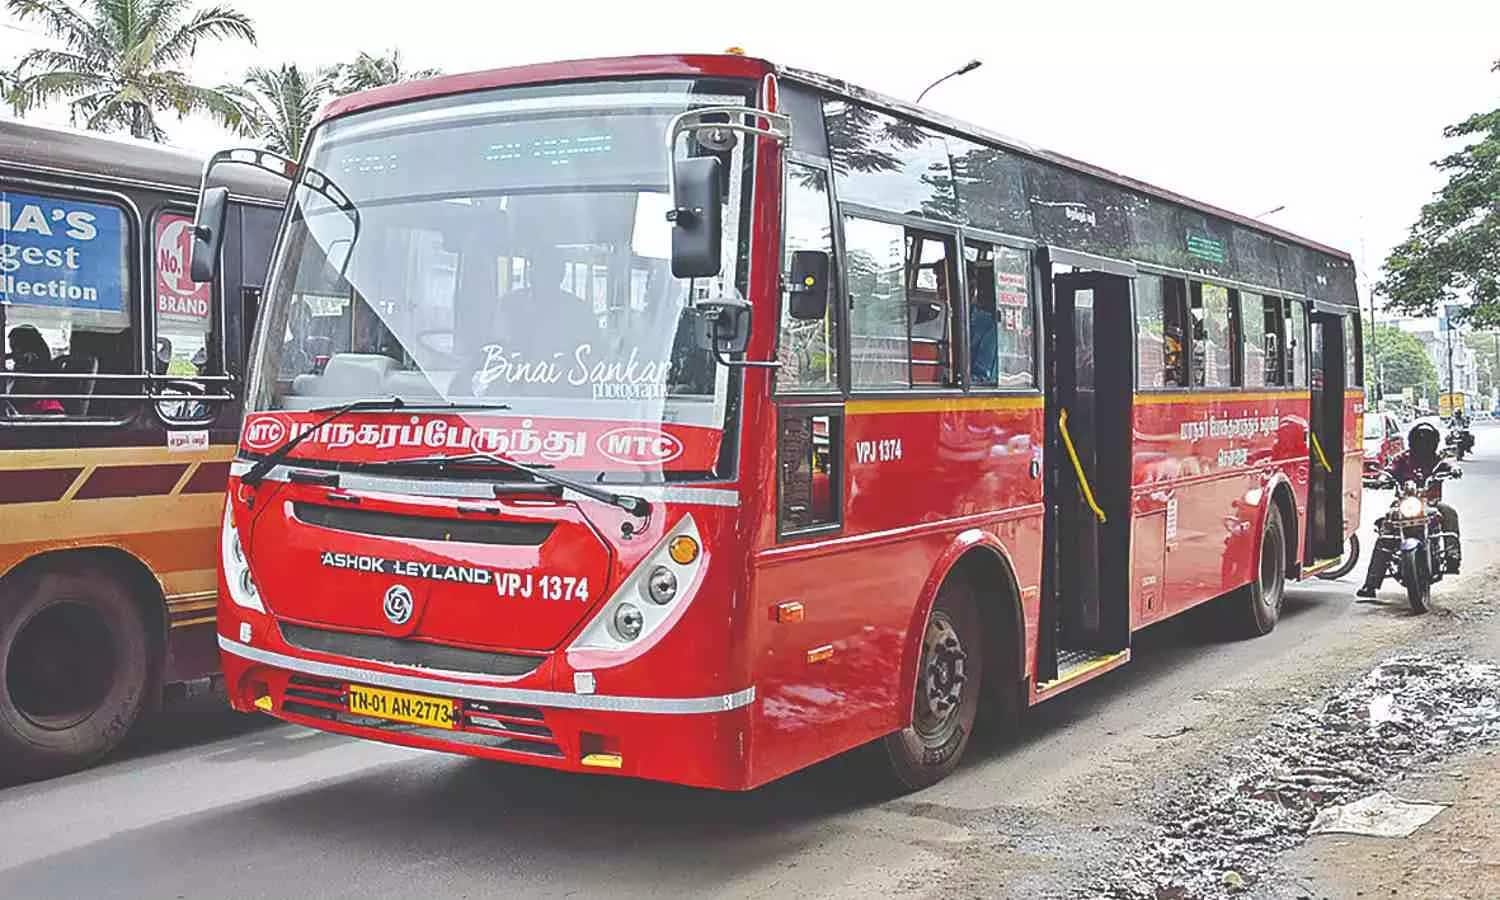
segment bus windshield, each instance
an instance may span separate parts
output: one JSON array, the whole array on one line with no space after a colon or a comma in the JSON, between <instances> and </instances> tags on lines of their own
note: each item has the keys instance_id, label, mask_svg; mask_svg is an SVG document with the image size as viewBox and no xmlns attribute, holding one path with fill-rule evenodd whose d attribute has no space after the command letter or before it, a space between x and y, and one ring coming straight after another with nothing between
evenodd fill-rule
<instances>
[{"instance_id":1,"label":"bus windshield","mask_svg":"<svg viewBox=\"0 0 1500 900\"><path fill-rule=\"evenodd\" d=\"M746 144L710 149L680 137L678 155L717 153L725 163L724 258L719 278L689 282L671 276L666 132L673 116L697 106L746 105L751 95L737 83L673 79L499 89L386 107L333 120L314 134L272 274L250 401L251 412L311 410L365 397L492 405L540 429L563 418L577 427L658 429L707 444L667 468L699 468L723 446L732 377L694 342L689 299L744 296L749 170ZM548 462L584 468L580 459Z\"/></svg>"}]
</instances>

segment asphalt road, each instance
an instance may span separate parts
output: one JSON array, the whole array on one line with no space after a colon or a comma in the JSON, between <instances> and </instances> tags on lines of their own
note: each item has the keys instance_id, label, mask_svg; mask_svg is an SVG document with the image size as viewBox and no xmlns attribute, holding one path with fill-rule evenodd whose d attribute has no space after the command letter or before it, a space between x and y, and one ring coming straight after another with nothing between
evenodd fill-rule
<instances>
[{"instance_id":1,"label":"asphalt road","mask_svg":"<svg viewBox=\"0 0 1500 900\"><path fill-rule=\"evenodd\" d=\"M1401 647L1498 627L1443 608L1428 617L1411 618L1396 588L1378 605L1354 605L1351 594L1362 565L1348 581L1294 586L1277 631L1260 640L1225 643L1191 620L1164 623L1138 636L1132 664L1030 712L1020 735L972 748L966 765L951 779L918 795L891 798L870 788L857 758L839 759L747 795L725 795L601 777L567 776L348 740L199 706L169 713L115 759L91 771L38 784L0 789L0 897L122 897L853 896L1063 896L1079 894L1147 824L1150 799L1260 727L1276 710L1314 695ZM1465 515L1466 575L1438 587L1437 603L1465 609L1482 602L1500 567L1500 528L1484 507L1500 485L1500 427L1480 432L1478 454L1447 494ZM1384 503L1384 493L1367 493L1367 521Z\"/></svg>"}]
</instances>

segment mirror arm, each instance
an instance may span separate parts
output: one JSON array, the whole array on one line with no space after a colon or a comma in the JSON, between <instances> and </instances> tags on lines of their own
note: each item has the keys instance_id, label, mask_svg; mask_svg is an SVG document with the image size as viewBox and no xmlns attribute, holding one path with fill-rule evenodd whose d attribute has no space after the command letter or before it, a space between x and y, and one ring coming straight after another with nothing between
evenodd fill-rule
<instances>
[{"instance_id":1,"label":"mirror arm","mask_svg":"<svg viewBox=\"0 0 1500 900\"><path fill-rule=\"evenodd\" d=\"M789 144L791 137L791 118L786 114L770 112L749 107L725 106L713 106L688 110L674 116L667 127L665 145L670 198L674 208L666 214L668 221L676 222L680 213L695 214L690 210L684 210L676 205L678 196L675 170L672 162L675 158L676 141L679 133L707 128L713 128L770 138L784 145ZM745 115L767 120L768 127L762 128L759 124L748 125L743 122ZM709 115L724 115L731 119L725 122L704 122L703 118ZM741 117L741 121L734 121L735 116Z\"/></svg>"}]
</instances>

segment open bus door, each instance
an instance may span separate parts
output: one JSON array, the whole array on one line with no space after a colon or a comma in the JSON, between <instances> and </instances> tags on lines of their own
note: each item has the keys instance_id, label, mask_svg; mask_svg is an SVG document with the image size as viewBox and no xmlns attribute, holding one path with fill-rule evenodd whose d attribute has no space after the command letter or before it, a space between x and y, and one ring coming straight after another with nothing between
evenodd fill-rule
<instances>
[{"instance_id":1,"label":"open bus door","mask_svg":"<svg viewBox=\"0 0 1500 900\"><path fill-rule=\"evenodd\" d=\"M1133 322L1131 288L1134 266L1052 248L1044 254L1043 273L1050 273L1048 372L1048 407L1046 561L1038 690L1047 690L1126 658L1130 637L1129 596L1132 449Z\"/></svg>"},{"instance_id":2,"label":"open bus door","mask_svg":"<svg viewBox=\"0 0 1500 900\"><path fill-rule=\"evenodd\" d=\"M1309 448L1310 466L1307 537L1303 560L1310 567L1342 557L1344 538L1343 503L1344 429L1343 424L1346 377L1344 339L1344 310L1327 311L1315 305L1311 310L1309 338L1309 365L1311 400L1309 422Z\"/></svg>"}]
</instances>

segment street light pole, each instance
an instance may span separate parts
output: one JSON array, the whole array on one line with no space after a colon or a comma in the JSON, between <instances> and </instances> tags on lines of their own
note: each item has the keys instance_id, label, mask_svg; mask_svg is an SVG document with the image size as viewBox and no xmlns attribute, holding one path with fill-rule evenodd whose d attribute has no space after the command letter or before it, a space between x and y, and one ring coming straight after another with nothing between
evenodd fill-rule
<instances>
[{"instance_id":1,"label":"street light pole","mask_svg":"<svg viewBox=\"0 0 1500 900\"><path fill-rule=\"evenodd\" d=\"M930 84L917 96L916 103L920 104L928 92L945 81L968 73L978 68L983 64L981 60L976 58L970 60L961 67L939 78Z\"/></svg>"}]
</instances>

